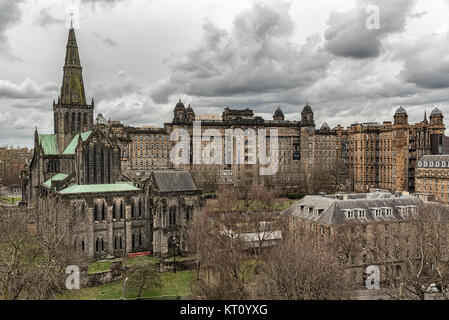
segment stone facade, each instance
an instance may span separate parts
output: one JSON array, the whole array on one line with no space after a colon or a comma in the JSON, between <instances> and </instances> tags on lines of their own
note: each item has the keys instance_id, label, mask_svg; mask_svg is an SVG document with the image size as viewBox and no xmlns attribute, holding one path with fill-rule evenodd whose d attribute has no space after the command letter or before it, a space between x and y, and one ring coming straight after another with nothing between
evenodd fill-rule
<instances>
[{"instance_id":1,"label":"stone facade","mask_svg":"<svg viewBox=\"0 0 449 320\"><path fill-rule=\"evenodd\" d=\"M132 151L139 150L138 159L143 155L144 134L147 147L152 139L165 147L160 149L167 153L169 147L167 135L159 130L146 130L126 128L118 122L106 121L100 113L93 123L94 103L87 105L85 96L81 65L74 30L70 28L67 48L61 94L53 105L55 123L54 134L40 134L36 128L34 140L35 146L32 160L22 173L22 200L32 208L39 200L52 198L61 203L77 217L76 234L72 234L75 246L91 260L125 256L133 252L150 251L155 254L166 255L174 244L173 238L182 252L187 250L187 231L190 222L203 205L202 192L196 185L188 172L174 171L150 171L163 168L156 166L142 166L138 168L145 172L144 179L134 179L122 171L124 163L133 163L136 158ZM162 154L157 153L158 160Z\"/></svg>"},{"instance_id":2,"label":"stone facade","mask_svg":"<svg viewBox=\"0 0 449 320\"><path fill-rule=\"evenodd\" d=\"M27 148L11 148L4 146L6 147L0 147L0 180L9 175L14 175L20 178L20 173L31 160L33 151Z\"/></svg>"},{"instance_id":3,"label":"stone facade","mask_svg":"<svg viewBox=\"0 0 449 320\"><path fill-rule=\"evenodd\" d=\"M400 106L394 116L394 122L356 124L351 125L343 134L347 137L349 154L350 173L353 185L353 191L366 192L371 188L381 188L396 191L415 191L415 167L418 159L423 155L437 152L438 148L431 140L435 137L444 137L445 127L443 123L443 114L436 109L432 112L429 123L425 114L422 122L414 124L408 124L408 116L404 108Z\"/></svg>"},{"instance_id":4,"label":"stone facade","mask_svg":"<svg viewBox=\"0 0 449 320\"><path fill-rule=\"evenodd\" d=\"M421 157L416 167L416 192L422 194L430 194L434 200L444 204L449 204L449 155L426 155Z\"/></svg>"},{"instance_id":5,"label":"stone facade","mask_svg":"<svg viewBox=\"0 0 449 320\"><path fill-rule=\"evenodd\" d=\"M339 125L332 129L324 122L317 130L312 109L308 103L302 108L300 121L286 121L280 106L274 111L273 120L265 120L255 115L251 109L238 110L226 108L220 117L198 117L190 105L186 108L180 100L174 108L173 121L165 124L163 128L141 128L123 127L128 136L127 157L122 158L122 166L130 176L142 175L143 168L171 168L173 165L167 157L169 150L152 151L151 147L155 133L164 139L161 147L172 148L174 144L167 140L175 130L184 129L189 132L192 150L194 137L193 130L193 119L201 124L201 136L206 132L216 132L225 137L227 130L242 130L244 134L248 130L266 129L268 137L270 128L278 131L279 147L278 153L279 165L277 173L271 176L259 176L260 168L265 166L260 164L252 146L253 140L247 135L244 142L244 163L239 165L236 160L239 155L232 149L232 164L228 164L225 158L230 151L225 149L225 138L223 144L222 165L195 163L191 153L188 164L174 166L191 172L199 186L205 189L216 189L221 185L237 186L253 183L263 183L268 186L278 186L288 189L302 189L307 192L345 190L366 192L372 188L380 188L393 191L415 191L415 167L418 159L423 155L449 152L449 138L444 135L445 127L441 111L436 107L432 112L429 119L424 114L424 120L415 124L409 124L407 112L403 107L399 107L394 116L394 122L353 124L346 129ZM202 140L200 149L204 150L209 143ZM271 148L267 140L267 154Z\"/></svg>"}]
</instances>

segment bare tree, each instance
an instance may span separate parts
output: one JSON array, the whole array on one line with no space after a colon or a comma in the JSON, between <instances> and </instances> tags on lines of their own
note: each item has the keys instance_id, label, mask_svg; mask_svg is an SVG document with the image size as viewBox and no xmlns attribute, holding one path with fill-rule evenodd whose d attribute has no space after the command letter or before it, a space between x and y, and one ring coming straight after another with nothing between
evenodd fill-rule
<instances>
[{"instance_id":1,"label":"bare tree","mask_svg":"<svg viewBox=\"0 0 449 320\"><path fill-rule=\"evenodd\" d=\"M374 237L369 249L372 262L381 266L381 277L383 281L382 290L391 297L398 299L403 298L425 300L426 292L430 284L434 283L442 289L440 296L447 299L449 297L445 289L449 284L449 252L448 233L449 229L447 209L437 205L426 204L422 206L406 220L387 224L378 228L389 228L383 232L374 232Z\"/></svg>"},{"instance_id":2,"label":"bare tree","mask_svg":"<svg viewBox=\"0 0 449 320\"><path fill-rule=\"evenodd\" d=\"M196 236L190 236L189 240L193 242L190 247L194 249L199 261L198 278L195 282L193 289L193 294L201 299L243 299L248 297L247 285L248 281L243 265L246 257L245 250L245 245L241 238L237 237L230 231L229 226L235 225L239 218L237 212L230 212L226 214L220 213L205 209L195 217L192 230L200 231Z\"/></svg>"},{"instance_id":3,"label":"bare tree","mask_svg":"<svg viewBox=\"0 0 449 320\"><path fill-rule=\"evenodd\" d=\"M258 272L260 265L264 263L265 257L264 251L269 252L269 248L278 241L287 223L283 223L279 213L273 211L274 195L275 191L266 189L260 186L254 185L244 189L222 189L217 200L209 202L205 209L195 217L190 232L189 239L192 243L188 246L193 249L193 253L197 255L199 263L197 271L198 278L194 292L199 296L214 299L243 299L249 297L249 288L254 277Z\"/></svg>"},{"instance_id":4,"label":"bare tree","mask_svg":"<svg viewBox=\"0 0 449 320\"><path fill-rule=\"evenodd\" d=\"M328 241L319 239L316 234L304 229L298 237L292 234L285 237L280 245L268 255L266 263L257 279L252 291L253 298L262 299L307 300L349 299L352 285L344 264L336 256Z\"/></svg>"},{"instance_id":5,"label":"bare tree","mask_svg":"<svg viewBox=\"0 0 449 320\"><path fill-rule=\"evenodd\" d=\"M332 237L331 247L339 259L345 266L349 266L353 258L361 253L362 249L365 245L366 241L363 230L364 226L358 223L354 222L349 222L337 226Z\"/></svg>"},{"instance_id":6,"label":"bare tree","mask_svg":"<svg viewBox=\"0 0 449 320\"><path fill-rule=\"evenodd\" d=\"M52 298L64 290L65 276L66 278L65 270L67 266L74 265L80 266L86 263L85 257L81 249L74 240L77 234L81 232L82 224L86 218L76 206L71 207L69 202L54 198L40 199L37 204L34 217L36 228L35 237L41 249L42 253L40 260L40 272L39 285L36 289L35 293L38 299L43 299Z\"/></svg>"},{"instance_id":7,"label":"bare tree","mask_svg":"<svg viewBox=\"0 0 449 320\"><path fill-rule=\"evenodd\" d=\"M42 252L36 240L30 232L28 222L28 213L25 209L9 208L0 205L0 287L3 300L15 300L23 298L33 289L33 283L38 275L38 262Z\"/></svg>"}]
</instances>

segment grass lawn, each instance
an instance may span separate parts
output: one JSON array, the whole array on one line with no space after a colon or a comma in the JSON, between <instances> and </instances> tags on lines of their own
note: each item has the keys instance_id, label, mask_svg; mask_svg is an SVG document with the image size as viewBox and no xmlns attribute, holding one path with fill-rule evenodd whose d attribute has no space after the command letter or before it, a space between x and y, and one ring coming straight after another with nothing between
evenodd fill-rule
<instances>
[{"instance_id":1,"label":"grass lawn","mask_svg":"<svg viewBox=\"0 0 449 320\"><path fill-rule=\"evenodd\" d=\"M98 261L89 265L88 272L90 274L101 272L108 271L111 269L111 265L110 261Z\"/></svg>"},{"instance_id":2,"label":"grass lawn","mask_svg":"<svg viewBox=\"0 0 449 320\"><path fill-rule=\"evenodd\" d=\"M21 201L23 199L20 197L8 197L6 198L0 198L0 203L9 204L16 204L16 203Z\"/></svg>"},{"instance_id":3,"label":"grass lawn","mask_svg":"<svg viewBox=\"0 0 449 320\"><path fill-rule=\"evenodd\" d=\"M194 270L189 270L175 273L173 272L166 272L162 274L163 288L154 290L155 289L145 289L142 295L142 298L147 299L175 299L178 295L187 298L191 293L191 286L192 282L195 278L196 274ZM96 287L84 288L78 290L68 291L56 298L60 300L102 300L121 299L123 295L123 279ZM133 288L127 287L127 299L135 299L138 291Z\"/></svg>"},{"instance_id":4,"label":"grass lawn","mask_svg":"<svg viewBox=\"0 0 449 320\"><path fill-rule=\"evenodd\" d=\"M155 264L159 262L159 259L155 257L151 256L141 256L143 257L126 258L124 261L123 265L127 267L130 266L139 261L146 261L151 262Z\"/></svg>"}]
</instances>

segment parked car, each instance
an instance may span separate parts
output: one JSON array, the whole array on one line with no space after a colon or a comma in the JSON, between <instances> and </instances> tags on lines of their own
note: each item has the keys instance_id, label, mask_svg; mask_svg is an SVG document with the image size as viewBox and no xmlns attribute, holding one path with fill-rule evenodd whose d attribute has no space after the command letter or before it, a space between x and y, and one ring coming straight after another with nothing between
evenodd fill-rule
<instances>
[{"instance_id":1,"label":"parked car","mask_svg":"<svg viewBox=\"0 0 449 320\"><path fill-rule=\"evenodd\" d=\"M427 288L426 292L429 293L437 293L441 292L441 288L434 283L433 283Z\"/></svg>"}]
</instances>

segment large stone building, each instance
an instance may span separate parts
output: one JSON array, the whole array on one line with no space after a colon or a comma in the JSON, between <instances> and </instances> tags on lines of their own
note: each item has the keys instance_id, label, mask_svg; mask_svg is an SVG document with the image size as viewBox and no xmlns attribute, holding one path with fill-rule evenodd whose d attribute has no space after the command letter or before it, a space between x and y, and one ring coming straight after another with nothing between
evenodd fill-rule
<instances>
[{"instance_id":1,"label":"large stone building","mask_svg":"<svg viewBox=\"0 0 449 320\"><path fill-rule=\"evenodd\" d=\"M347 260L346 265L354 280L362 285L366 269L370 265L381 265L385 259L379 252L393 252L396 245L395 232L399 232L406 238L409 223L425 210L435 210L438 214L439 222L449 222L449 210L438 204L424 201L417 197L397 195L382 191L368 193L324 195L320 196L306 196L284 212L290 217L290 230L300 236L302 230L309 230L320 238L333 241L336 247L341 247L341 258ZM404 250L391 258L393 263L399 266L405 261L408 253Z\"/></svg>"},{"instance_id":2,"label":"large stone building","mask_svg":"<svg viewBox=\"0 0 449 320\"><path fill-rule=\"evenodd\" d=\"M73 215L80 218L79 231L73 234L73 241L78 249L85 252L90 259L96 259L121 256L138 251L151 251L158 254L166 254L176 243L181 250L187 250L186 240L187 228L194 214L201 209L203 202L200 190L196 187L190 174L184 171L160 171L168 168L167 161L163 163L158 160L167 156L162 153L155 154L160 165L151 165L152 175L145 174L145 178L135 181L121 170L129 165L136 166L142 170L150 170L149 165L136 161L146 152L150 151L149 142L155 140L162 151L167 151L169 145L165 134L163 141L159 130L143 129L127 130L117 122L105 120L101 114L93 120L94 102L87 106L80 60L74 29L70 28L69 33L61 90L57 102L53 102L54 122L54 134L41 134L36 127L34 141L35 146L32 159L22 174L22 200L32 206L39 200L52 198L62 202L67 210L73 211Z\"/></svg>"},{"instance_id":3,"label":"large stone building","mask_svg":"<svg viewBox=\"0 0 449 320\"><path fill-rule=\"evenodd\" d=\"M371 188L379 188L397 191L415 191L415 167L419 158L423 155L440 153L444 151L442 145L445 129L442 113L436 108L432 111L429 123L425 114L423 121L415 124L408 124L408 116L404 107L399 107L394 116L394 122L354 124L345 130L343 134L346 138L350 169L349 170L351 180L353 184L353 191L366 192Z\"/></svg>"},{"instance_id":4,"label":"large stone building","mask_svg":"<svg viewBox=\"0 0 449 320\"><path fill-rule=\"evenodd\" d=\"M434 200L444 204L449 204L449 155L423 155L420 159L416 167L416 192L420 194L421 196L427 194Z\"/></svg>"},{"instance_id":5,"label":"large stone building","mask_svg":"<svg viewBox=\"0 0 449 320\"><path fill-rule=\"evenodd\" d=\"M306 192L348 190L366 192L372 188L380 188L393 191L415 191L415 167L419 158L423 155L449 153L449 138L444 135L445 129L442 113L437 107L431 112L429 122L425 113L423 122L409 124L407 112L403 107L399 107L394 115L394 122L352 124L346 129L339 125L332 130L325 122L317 129L312 108L308 103L302 108L300 121L286 121L282 110L278 107L274 110L273 120L267 120L255 115L251 109L238 110L226 108L221 116L197 116L190 104L187 108L180 100L175 106L173 120L162 128L141 128L123 127L123 131L127 133L127 143L122 160L122 168L129 176L143 178L149 173L144 171L159 168L181 168L191 172L199 186L211 191L222 185L236 186L257 183L289 189L301 189ZM272 128L278 132L278 169L274 175L260 176L260 169L269 165L261 164L256 153L257 146L256 139L251 137L248 130L257 135L258 129L265 129L269 138ZM212 136L219 134L223 137L221 143L223 152L219 154L221 164L196 162L193 154L195 136L211 135L212 131ZM190 142L190 155L186 164L174 165L169 158L169 148L173 148L174 142L169 140L173 132L181 129L188 131ZM226 132L230 130L241 130L245 135L240 154L237 150L237 139L233 139L233 148L226 150ZM212 142L202 139L200 145L200 153L204 152ZM194 123L201 123L201 132L193 134ZM267 155L270 151L270 139L266 140ZM237 158L241 156L243 161L238 163ZM227 162L227 157L233 161Z\"/></svg>"},{"instance_id":6,"label":"large stone building","mask_svg":"<svg viewBox=\"0 0 449 320\"><path fill-rule=\"evenodd\" d=\"M300 121L294 121L286 120L282 111L279 107L274 111L273 120L267 120L255 115L251 109L238 110L226 108L219 119L208 117L204 118L196 116L192 107L186 107L180 100L175 107L173 121L164 125L168 132L183 129L189 132L191 144L189 162L181 167L192 172L198 184L207 189L214 189L214 185L230 185L234 186L247 185L253 183L262 183L269 186L276 186L288 189L296 189L313 184L314 172L318 173L345 172L340 167L342 163L341 135L324 123L320 129L316 129L311 107L307 104L303 108ZM195 137L212 135L212 142L216 134L224 138L220 141L223 152L218 156L222 159L220 164L208 164L203 161L196 162L193 154ZM271 156L271 130L276 130L278 137L278 148L275 152L277 160L277 171L272 175L260 175L260 169L269 167L271 163L262 163L257 153L260 148L257 135L259 129L265 129L266 135L266 155ZM244 136L244 141L239 145L238 140L234 135L231 139L232 148L226 143L226 136L231 137L228 130L233 130L233 135L240 131ZM210 142L202 139L200 145L200 153L204 152ZM193 133L194 120L201 125L201 132ZM323 184L337 184L327 179L323 179ZM345 181L342 180L340 188L344 188Z\"/></svg>"},{"instance_id":7,"label":"large stone building","mask_svg":"<svg viewBox=\"0 0 449 320\"><path fill-rule=\"evenodd\" d=\"M9 147L3 146L5 147L0 147L0 181L7 177L17 177L17 180L19 180L21 171L24 169L25 165L29 163L32 157L32 150L25 148L19 148Z\"/></svg>"}]
</instances>

